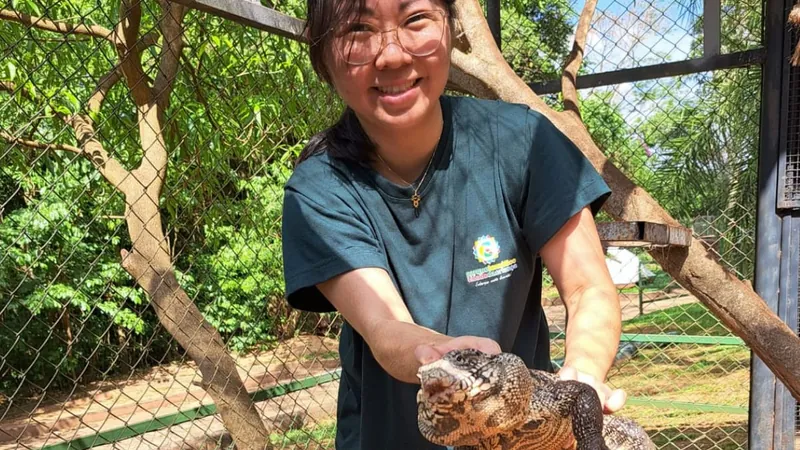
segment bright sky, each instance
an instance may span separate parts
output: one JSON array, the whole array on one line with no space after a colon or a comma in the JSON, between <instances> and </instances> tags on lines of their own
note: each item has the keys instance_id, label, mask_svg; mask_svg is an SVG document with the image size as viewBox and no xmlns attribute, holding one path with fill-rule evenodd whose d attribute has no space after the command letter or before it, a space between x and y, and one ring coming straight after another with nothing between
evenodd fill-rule
<instances>
[{"instance_id":1,"label":"bright sky","mask_svg":"<svg viewBox=\"0 0 800 450\"><path fill-rule=\"evenodd\" d=\"M688 59L689 49L694 38L689 32L695 19L693 14L687 15L687 9L681 5L693 0L598 0L598 6L594 17L592 31L587 40L587 48L585 58L585 67L590 74ZM597 90L612 89L616 94L615 99L619 103L621 112L631 122L643 119L650 113L651 104L634 103L635 99L630 94L634 87L631 82ZM580 12L584 4L584 0L570 0L574 11ZM691 86L687 86L683 94L692 98ZM588 95L591 90L584 90L581 95ZM703 14L700 8L695 14ZM702 7L702 2L694 0Z\"/></svg>"}]
</instances>

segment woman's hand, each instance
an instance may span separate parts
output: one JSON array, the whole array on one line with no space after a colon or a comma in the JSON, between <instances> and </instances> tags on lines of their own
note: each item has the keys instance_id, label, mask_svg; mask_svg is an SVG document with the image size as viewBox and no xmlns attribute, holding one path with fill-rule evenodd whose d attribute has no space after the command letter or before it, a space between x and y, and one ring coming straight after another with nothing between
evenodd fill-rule
<instances>
[{"instance_id":1,"label":"woman's hand","mask_svg":"<svg viewBox=\"0 0 800 450\"><path fill-rule=\"evenodd\" d=\"M598 394L605 414L610 414L619 411L624 405L626 401L626 393L620 389L612 389L606 384L599 381L593 376L583 373L572 367L565 366L558 373L561 380L575 380L592 386Z\"/></svg>"},{"instance_id":2,"label":"woman's hand","mask_svg":"<svg viewBox=\"0 0 800 450\"><path fill-rule=\"evenodd\" d=\"M459 336L445 341L434 344L424 344L420 345L415 348L415 356L420 365L429 364L443 357L447 352L457 349L475 349L490 354L499 354L501 349L498 343L492 339L475 336Z\"/></svg>"}]
</instances>

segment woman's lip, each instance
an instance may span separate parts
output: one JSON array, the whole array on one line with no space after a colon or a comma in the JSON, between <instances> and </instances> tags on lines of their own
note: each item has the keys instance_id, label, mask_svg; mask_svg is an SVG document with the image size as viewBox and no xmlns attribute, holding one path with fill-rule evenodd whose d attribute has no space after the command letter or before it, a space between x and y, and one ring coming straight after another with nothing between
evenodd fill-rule
<instances>
[{"instance_id":1,"label":"woman's lip","mask_svg":"<svg viewBox=\"0 0 800 450\"><path fill-rule=\"evenodd\" d=\"M411 80L400 83L393 83L385 85L373 87L381 94L386 95L396 95L401 94L409 90L418 85L421 78L418 78ZM400 91L394 92L386 92L385 90L390 90L404 87L409 86L405 89Z\"/></svg>"},{"instance_id":2,"label":"woman's lip","mask_svg":"<svg viewBox=\"0 0 800 450\"><path fill-rule=\"evenodd\" d=\"M420 92L421 79L416 80L410 88L398 93L385 93L376 88L374 88L380 102L386 106L392 108L402 108L407 107L413 104Z\"/></svg>"}]
</instances>

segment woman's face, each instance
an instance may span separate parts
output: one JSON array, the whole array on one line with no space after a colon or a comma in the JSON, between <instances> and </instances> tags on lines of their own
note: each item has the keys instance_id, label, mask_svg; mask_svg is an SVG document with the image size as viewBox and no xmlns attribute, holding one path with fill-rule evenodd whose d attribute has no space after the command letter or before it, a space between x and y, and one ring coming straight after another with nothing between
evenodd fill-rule
<instances>
[{"instance_id":1,"label":"woman's face","mask_svg":"<svg viewBox=\"0 0 800 450\"><path fill-rule=\"evenodd\" d=\"M374 127L397 130L414 128L431 119L439 107L439 97L444 91L448 77L450 62L450 32L444 6L437 0L366 0L361 17L346 24L338 24L328 56L330 77L334 87L346 104L352 108L361 121ZM398 33L391 31L383 33L382 45L369 46L369 37L398 28ZM345 58L348 53L353 62L370 61L362 65L350 65ZM437 37L435 20L440 20L441 37ZM425 56L415 56L411 53L421 54L431 52ZM378 51L364 51L367 47ZM367 58L374 53L374 59Z\"/></svg>"}]
</instances>

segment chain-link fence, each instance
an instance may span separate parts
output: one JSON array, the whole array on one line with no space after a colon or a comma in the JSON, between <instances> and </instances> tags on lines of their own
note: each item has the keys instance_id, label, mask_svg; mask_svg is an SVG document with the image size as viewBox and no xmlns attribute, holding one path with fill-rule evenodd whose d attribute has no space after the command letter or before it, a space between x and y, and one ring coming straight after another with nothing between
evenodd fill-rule
<instances>
[{"instance_id":1,"label":"chain-link fence","mask_svg":"<svg viewBox=\"0 0 800 450\"><path fill-rule=\"evenodd\" d=\"M147 275L120 263L122 248L149 255L173 272L187 299L180 317L193 317L193 304L223 341L244 389L249 392L276 448L334 448L339 319L335 314L308 314L288 309L283 299L280 223L282 189L298 153L311 135L334 121L342 105L315 77L302 44L198 11L187 10L154 1L133 2L5 0L0 18L0 367L0 448L213 448L230 445L213 390L192 352L170 326L176 318L139 283ZM744 279L753 278L757 163L761 72L756 66L629 83L581 91L583 118L599 146L625 173L641 185ZM629 392L626 414L640 421L662 449L730 449L746 447L750 351L640 248L611 248L606 261L620 290L624 316L624 338L609 382ZM582 73L595 73L681 60L699 55L703 48L702 2L689 0L600 1ZM557 79L583 2L501 1L502 51L517 73L529 84ZM721 40L723 54L761 46L761 1L722 1ZM547 277L542 297L551 325L555 363L563 356L564 308ZM304 1L274 2L274 8L296 17L304 17ZM183 23L182 40L172 34L175 20ZM151 188L164 180L160 196ZM163 108L154 115L148 104Z\"/></svg>"}]
</instances>

